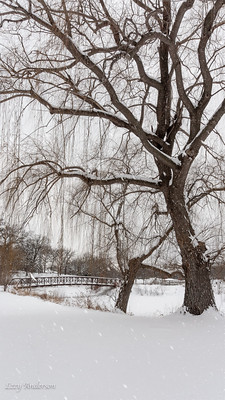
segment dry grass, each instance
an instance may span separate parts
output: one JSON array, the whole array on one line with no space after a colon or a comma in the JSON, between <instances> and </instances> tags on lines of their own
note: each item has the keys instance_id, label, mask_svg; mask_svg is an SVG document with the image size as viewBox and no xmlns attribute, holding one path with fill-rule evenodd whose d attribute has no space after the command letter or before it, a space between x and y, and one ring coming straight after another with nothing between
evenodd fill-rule
<instances>
[{"instance_id":1,"label":"dry grass","mask_svg":"<svg viewBox=\"0 0 225 400\"><path fill-rule=\"evenodd\" d=\"M62 304L68 306L74 307L78 307L84 309L90 309L94 310L107 312L112 311L111 309L104 304L100 304L97 298L95 298L95 299L90 296L84 295L77 297L70 298L66 298L63 294L56 291L48 293L46 292L43 293L31 291L33 290L29 288L23 289L17 289L13 288L12 290L11 288L11 293L23 296L30 296L39 298L45 301L49 301L58 304Z\"/></svg>"},{"instance_id":2,"label":"dry grass","mask_svg":"<svg viewBox=\"0 0 225 400\"><path fill-rule=\"evenodd\" d=\"M64 303L64 299L65 300L63 295L58 293L59 292L47 293L42 293L34 292L29 288L25 288L27 289L13 289L12 288L11 293L24 296L30 296L39 298L45 301L48 301L60 304Z\"/></svg>"},{"instance_id":3,"label":"dry grass","mask_svg":"<svg viewBox=\"0 0 225 400\"><path fill-rule=\"evenodd\" d=\"M81 308L86 309L90 309L94 310L107 312L112 311L106 304L100 304L100 301L99 303L98 299L91 298L91 296L89 296L83 295L85 296L80 296L76 298L76 297L72 299L72 302L70 302L70 305Z\"/></svg>"}]
</instances>

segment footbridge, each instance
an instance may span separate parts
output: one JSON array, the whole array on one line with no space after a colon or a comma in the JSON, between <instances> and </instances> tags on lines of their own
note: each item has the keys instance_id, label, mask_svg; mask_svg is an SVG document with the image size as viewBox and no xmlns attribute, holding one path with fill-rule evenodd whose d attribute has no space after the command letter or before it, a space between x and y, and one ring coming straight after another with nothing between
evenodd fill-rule
<instances>
[{"instance_id":1,"label":"footbridge","mask_svg":"<svg viewBox=\"0 0 225 400\"><path fill-rule=\"evenodd\" d=\"M81 276L68 275L64 276L35 276L31 275L27 277L16 277L11 280L9 284L17 288L27 288L52 286L77 285L100 286L116 287L120 286L122 281L118 278L97 277Z\"/></svg>"}]
</instances>

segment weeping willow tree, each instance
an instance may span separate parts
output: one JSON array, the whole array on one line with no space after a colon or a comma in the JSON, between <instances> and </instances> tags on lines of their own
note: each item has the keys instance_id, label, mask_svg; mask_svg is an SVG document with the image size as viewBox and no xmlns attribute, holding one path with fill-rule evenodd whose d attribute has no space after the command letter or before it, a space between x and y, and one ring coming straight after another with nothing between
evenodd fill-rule
<instances>
[{"instance_id":1,"label":"weeping willow tree","mask_svg":"<svg viewBox=\"0 0 225 400\"><path fill-rule=\"evenodd\" d=\"M91 157L86 165L79 156L79 151L75 151L72 159L67 156L59 160L54 153L46 157L41 148L34 158L31 150L29 156L19 160L16 166L9 169L6 179L16 174L15 189L33 184L35 195L38 185L44 184L44 196L39 197L40 202L60 179L81 180L89 187L98 186L127 185L140 191L159 192L174 230L182 261L185 277L185 291L184 306L191 314L200 314L215 304L209 275L210 261L206 255L206 246L197 236L196 223L190 216L187 204L189 200L187 184L192 178L192 171L200 157L207 167L210 153L215 158L220 145L224 149L224 143L217 129L225 113L224 84L224 40L225 0L207 1L191 0L176 2L169 0L149 1L141 0L125 0L119 3L105 0L64 1L58 0L2 0L0 14L1 55L0 66L0 103L9 102L16 98L23 98L27 110L32 105L40 104L43 113L48 113L56 125L69 119L88 122L93 143L104 144L107 150L101 160L101 169ZM137 163L128 170L124 166L120 150L124 137L130 137L134 155L137 148L141 150ZM81 122L79 127L73 122L74 129L73 134L78 142L83 140L85 123ZM98 120L102 128L101 140L94 138L99 136L99 125ZM201 180L207 179L207 175L202 174ZM143 173L139 175L141 165Z\"/></svg>"}]
</instances>

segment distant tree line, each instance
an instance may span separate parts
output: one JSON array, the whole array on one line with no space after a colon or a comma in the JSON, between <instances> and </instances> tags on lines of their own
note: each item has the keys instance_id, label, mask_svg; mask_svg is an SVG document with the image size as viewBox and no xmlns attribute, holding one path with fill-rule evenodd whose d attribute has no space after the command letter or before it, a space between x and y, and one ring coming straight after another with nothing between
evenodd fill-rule
<instances>
[{"instance_id":1,"label":"distant tree line","mask_svg":"<svg viewBox=\"0 0 225 400\"><path fill-rule=\"evenodd\" d=\"M54 273L59 275L63 274L68 275L94 276L115 277L123 278L120 270L107 253L101 255L87 254L77 256L75 252L62 246L52 247L48 237L39 235L20 227L16 225L10 225L0 218L0 284L6 288L14 274L23 273L27 275L31 273ZM170 278L179 279L184 279L183 271L181 265L174 264L169 265L165 265L160 269L155 266L143 264L139 270L136 277L141 279L158 278L166 279ZM217 252L214 262L211 269L211 278L216 279L225 279L225 275L224 252Z\"/></svg>"},{"instance_id":2,"label":"distant tree line","mask_svg":"<svg viewBox=\"0 0 225 400\"><path fill-rule=\"evenodd\" d=\"M116 273L111 260L106 255L102 256L94 256L90 255L76 256L73 251L62 246L53 248L48 237L39 235L20 227L16 225L10 225L0 218L0 284L6 288L13 275L21 272L27 275L31 273L46 273L69 274L82 275L105 276L115 276Z\"/></svg>"}]
</instances>

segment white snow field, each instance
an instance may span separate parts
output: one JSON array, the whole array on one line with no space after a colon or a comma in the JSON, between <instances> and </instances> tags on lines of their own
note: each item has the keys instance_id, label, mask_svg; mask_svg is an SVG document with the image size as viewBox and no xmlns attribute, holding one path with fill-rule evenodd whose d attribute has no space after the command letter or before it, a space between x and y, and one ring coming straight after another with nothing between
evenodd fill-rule
<instances>
[{"instance_id":1,"label":"white snow field","mask_svg":"<svg viewBox=\"0 0 225 400\"><path fill-rule=\"evenodd\" d=\"M136 315L125 315L118 313L104 312L59 305L28 296L20 296L0 291L0 400L7 400L178 400L225 400L225 317L211 310L198 317L180 314L179 311L169 314L182 304L183 289L179 287L169 288L162 295L160 287L149 295L149 289L135 287L129 305L129 311ZM224 311L224 293L216 295L218 307ZM67 295L72 289L68 287Z\"/></svg>"}]
</instances>

